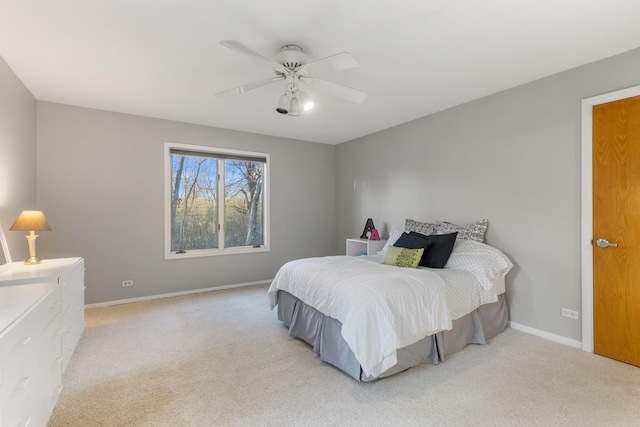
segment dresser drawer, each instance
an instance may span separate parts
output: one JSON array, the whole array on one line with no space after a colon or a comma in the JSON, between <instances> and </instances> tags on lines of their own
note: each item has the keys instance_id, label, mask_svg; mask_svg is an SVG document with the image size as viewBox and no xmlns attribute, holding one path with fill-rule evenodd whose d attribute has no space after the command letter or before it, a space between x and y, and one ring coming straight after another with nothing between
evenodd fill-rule
<instances>
[{"instance_id":1,"label":"dresser drawer","mask_svg":"<svg viewBox=\"0 0 640 427\"><path fill-rule=\"evenodd\" d=\"M75 287L69 287L63 290L63 309L76 305L84 306L85 287L82 283L81 286Z\"/></svg>"},{"instance_id":2,"label":"dresser drawer","mask_svg":"<svg viewBox=\"0 0 640 427\"><path fill-rule=\"evenodd\" d=\"M39 337L51 323L61 309L60 289L55 288L37 304L28 311L23 319L8 331L2 338L0 344L1 348L2 372L0 378L4 387L4 376L10 367L18 365L28 352L33 348Z\"/></svg>"},{"instance_id":3,"label":"dresser drawer","mask_svg":"<svg viewBox=\"0 0 640 427\"><path fill-rule=\"evenodd\" d=\"M75 324L79 321L84 322L84 294L84 293L75 295L72 301L69 297L62 307L63 318L63 322L66 326L70 322Z\"/></svg>"},{"instance_id":4,"label":"dresser drawer","mask_svg":"<svg viewBox=\"0 0 640 427\"><path fill-rule=\"evenodd\" d=\"M76 346L81 336L84 329L84 305L78 304L70 307L64 312L63 322L62 345L62 355L64 356L65 360L63 364L63 373L66 368L68 361Z\"/></svg>"},{"instance_id":5,"label":"dresser drawer","mask_svg":"<svg viewBox=\"0 0 640 427\"><path fill-rule=\"evenodd\" d=\"M84 305L84 261L82 260L68 271L60 275L59 282L62 288L63 300L63 305L72 304L81 299Z\"/></svg>"},{"instance_id":6,"label":"dresser drawer","mask_svg":"<svg viewBox=\"0 0 640 427\"><path fill-rule=\"evenodd\" d=\"M50 416L57 403L59 395L62 390L61 381L61 358L58 358L48 363L37 378L35 378L31 391L16 407L12 407L10 411L2 422L2 426L46 426Z\"/></svg>"},{"instance_id":7,"label":"dresser drawer","mask_svg":"<svg viewBox=\"0 0 640 427\"><path fill-rule=\"evenodd\" d=\"M43 383L41 377L46 377L47 381L54 380L59 385L61 377L61 369L52 373L56 366L60 368L61 342L60 336L61 330L61 317L59 313L45 330L19 364L12 366L2 363L3 381L0 390L0 398L2 402L3 417L7 416L13 418L15 411L27 400L31 401L33 397L42 391L38 383Z\"/></svg>"}]
</instances>

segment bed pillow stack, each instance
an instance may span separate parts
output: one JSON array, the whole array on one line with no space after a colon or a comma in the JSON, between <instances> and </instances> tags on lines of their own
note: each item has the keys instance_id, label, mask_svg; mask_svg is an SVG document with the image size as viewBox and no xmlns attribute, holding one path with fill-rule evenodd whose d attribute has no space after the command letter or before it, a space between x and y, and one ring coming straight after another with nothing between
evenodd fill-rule
<instances>
[{"instance_id":1,"label":"bed pillow stack","mask_svg":"<svg viewBox=\"0 0 640 427\"><path fill-rule=\"evenodd\" d=\"M404 233L394 244L395 247L403 247L412 249L421 248L425 249L419 264L421 266L433 268L444 268L449 258L455 244L457 233L453 233L440 235L426 235L413 231L409 233Z\"/></svg>"},{"instance_id":2,"label":"bed pillow stack","mask_svg":"<svg viewBox=\"0 0 640 427\"><path fill-rule=\"evenodd\" d=\"M488 220L485 219L464 225L459 225L448 222L440 221L433 223L419 222L412 219L406 219L404 232L400 230L392 230L389 234L388 241L378 254L385 255L391 247L401 247L409 249L425 248L419 265L432 268L442 268L446 265L453 250L456 240L465 240L483 243L488 227ZM426 245L431 242L431 246Z\"/></svg>"}]
</instances>

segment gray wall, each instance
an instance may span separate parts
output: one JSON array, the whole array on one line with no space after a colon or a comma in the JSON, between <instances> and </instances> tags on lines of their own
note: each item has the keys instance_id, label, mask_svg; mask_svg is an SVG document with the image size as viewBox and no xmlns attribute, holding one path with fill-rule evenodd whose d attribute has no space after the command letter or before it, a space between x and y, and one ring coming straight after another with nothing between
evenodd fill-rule
<instances>
[{"instance_id":1,"label":"gray wall","mask_svg":"<svg viewBox=\"0 0 640 427\"><path fill-rule=\"evenodd\" d=\"M7 231L22 210L36 210L36 100L0 56L0 221L5 232L9 247L11 256L14 261L26 259L28 255L28 249L25 237L26 233Z\"/></svg>"},{"instance_id":2,"label":"gray wall","mask_svg":"<svg viewBox=\"0 0 640 427\"><path fill-rule=\"evenodd\" d=\"M561 317L561 307L581 311L580 202L581 99L640 84L640 50L635 50L503 92L340 145L337 152L337 249L343 246L344 238L360 235L366 219L372 217L377 227L386 231L403 227L405 218L426 221L446 220L462 224L485 218L490 220L486 242L501 249L513 260L515 267L507 277L507 294L512 321L575 340L581 340L581 322Z\"/></svg>"},{"instance_id":3,"label":"gray wall","mask_svg":"<svg viewBox=\"0 0 640 427\"><path fill-rule=\"evenodd\" d=\"M580 341L580 323L560 316L561 307L580 309L580 101L584 98L640 84L640 50L635 50L497 94L335 147L180 123L38 102L36 128L36 101L4 62L0 61L0 144L0 219L7 229L21 210L36 207L43 210L55 231L41 234L37 253L42 257L85 256L87 263L87 303L106 301L270 279L280 265L290 259L344 252L344 238L360 235L366 219L371 216L381 231L402 227L405 217L428 221L441 220L466 223L483 218L491 220L487 242L504 250L516 264L506 283L512 321ZM163 189L162 146L169 141L269 152L271 156L272 187L271 204L272 251L268 253L167 261L163 258ZM14 260L25 258L28 251L21 233L7 233ZM133 288L121 288L123 279L134 279Z\"/></svg>"},{"instance_id":4,"label":"gray wall","mask_svg":"<svg viewBox=\"0 0 640 427\"><path fill-rule=\"evenodd\" d=\"M38 201L53 229L39 245L39 254L46 257L83 256L86 261L86 303L93 303L272 279L281 264L296 258L332 254L335 242L335 146L271 137L156 119L113 113L44 102L39 102L37 119L38 145ZM164 261L163 154L165 141L265 152L271 155L271 252L246 255L230 255ZM122 288L121 281L128 279L134 280L134 287Z\"/></svg>"}]
</instances>

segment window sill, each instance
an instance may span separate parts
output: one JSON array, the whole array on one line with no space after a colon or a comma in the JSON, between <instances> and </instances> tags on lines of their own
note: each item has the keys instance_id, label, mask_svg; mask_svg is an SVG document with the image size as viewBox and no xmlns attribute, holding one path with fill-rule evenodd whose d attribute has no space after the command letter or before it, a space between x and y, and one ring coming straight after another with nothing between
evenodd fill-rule
<instances>
[{"instance_id":1,"label":"window sill","mask_svg":"<svg viewBox=\"0 0 640 427\"><path fill-rule=\"evenodd\" d=\"M184 253L174 253L176 252L165 253L165 260L171 260L206 257L213 256L235 255L242 254L248 254L264 252L269 252L270 248L264 245L258 248L250 247L227 248L223 249L193 250L187 251Z\"/></svg>"}]
</instances>

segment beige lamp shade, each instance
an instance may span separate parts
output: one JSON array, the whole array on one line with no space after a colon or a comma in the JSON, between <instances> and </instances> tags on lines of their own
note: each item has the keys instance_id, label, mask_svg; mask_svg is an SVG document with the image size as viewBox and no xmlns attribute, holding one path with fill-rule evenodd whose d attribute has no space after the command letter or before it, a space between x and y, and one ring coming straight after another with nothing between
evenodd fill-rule
<instances>
[{"instance_id":1,"label":"beige lamp shade","mask_svg":"<svg viewBox=\"0 0 640 427\"><path fill-rule=\"evenodd\" d=\"M45 217L41 211L30 211L24 210L19 216L9 230L12 231L51 231L51 228L48 223Z\"/></svg>"}]
</instances>

